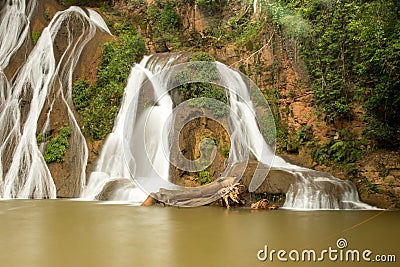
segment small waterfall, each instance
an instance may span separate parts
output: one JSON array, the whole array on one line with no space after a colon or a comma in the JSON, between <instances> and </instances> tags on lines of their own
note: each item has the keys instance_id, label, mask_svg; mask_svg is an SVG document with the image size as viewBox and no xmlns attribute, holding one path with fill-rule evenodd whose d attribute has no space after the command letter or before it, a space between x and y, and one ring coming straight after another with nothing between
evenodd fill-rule
<instances>
[{"instance_id":1,"label":"small waterfall","mask_svg":"<svg viewBox=\"0 0 400 267\"><path fill-rule=\"evenodd\" d=\"M311 170L295 170L290 171L299 178L297 183L292 184L287 192L284 207L288 209L305 210L328 209L371 209L372 207L364 203L360 202L358 194L355 185L348 181L338 179L330 174Z\"/></svg>"},{"instance_id":2,"label":"small waterfall","mask_svg":"<svg viewBox=\"0 0 400 267\"><path fill-rule=\"evenodd\" d=\"M229 98L231 110L231 128L234 129L231 135L231 146L230 157L231 163L245 162L248 158L247 149L252 153L259 162L273 169L288 172L297 178L297 182L292 184L287 193L284 208L291 209L313 210L318 209L362 209L373 208L370 206L360 202L356 187L351 182L338 179L330 174L316 171L290 164L284 161L281 157L275 156L273 147L268 144L261 133L256 120L256 112L253 101L250 96L251 88L251 84L246 83L240 73L229 71L225 68L219 67L219 71L223 80L229 89ZM249 190L254 191L261 185L263 179L257 181L257 179L249 184ZM263 168L257 169L253 177L264 177L267 173ZM275 127L274 124L269 127Z\"/></svg>"},{"instance_id":3,"label":"small waterfall","mask_svg":"<svg viewBox=\"0 0 400 267\"><path fill-rule=\"evenodd\" d=\"M144 180L148 177L156 175L161 177L167 181L169 174L169 152L164 150L169 146L162 145L163 139L162 133L163 127L172 111L172 101L169 95L165 93L162 81L157 79L151 79L151 83L146 92L140 91L144 83L157 73L170 66L181 57L181 53L166 57L161 55L147 56L132 68L125 91L124 97L111 134L107 138L103 147L94 172L90 175L88 183L81 197L88 200L103 199L118 201L142 202L147 196L135 183L131 177L135 176L135 180ZM132 144L132 158L134 162L129 163L136 172L131 174L124 159L124 152L123 145L125 137L129 140L125 143ZM151 105L147 107L147 102L141 101L141 97L149 93L151 101L157 100L157 105ZM124 125L128 117L130 122L130 131L124 131Z\"/></svg>"},{"instance_id":4,"label":"small waterfall","mask_svg":"<svg viewBox=\"0 0 400 267\"><path fill-rule=\"evenodd\" d=\"M91 10L88 16L82 8L72 7L67 10L56 13L49 26L45 28L25 63L13 78L13 82L9 82L1 70L0 74L2 90L0 105L2 109L0 116L0 152L1 198L56 198L56 189L52 176L42 155L44 147L39 148L36 139L37 132L44 133L49 130L50 120L50 114L57 98L61 99L68 113L71 135L70 142L71 152L74 156L72 160L79 173L81 187L83 187L88 154L86 143L72 111L72 74L83 48L94 35L98 25L103 25ZM10 57L23 43L29 30L29 18L36 1L28 1L30 9L24 20L17 20L16 27L2 28L10 18L23 16L25 8L25 1L9 1L1 11L3 20L0 28L2 40L10 40L10 42L2 42L0 57L2 64L8 64ZM62 35L66 35L65 48L57 61L54 49L54 41ZM37 124L46 102L50 109L42 126Z\"/></svg>"}]
</instances>

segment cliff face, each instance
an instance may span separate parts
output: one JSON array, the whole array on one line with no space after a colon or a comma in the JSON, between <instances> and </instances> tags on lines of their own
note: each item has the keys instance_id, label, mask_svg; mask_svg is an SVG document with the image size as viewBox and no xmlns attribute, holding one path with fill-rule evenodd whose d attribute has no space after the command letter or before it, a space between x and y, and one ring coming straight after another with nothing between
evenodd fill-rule
<instances>
[{"instance_id":1,"label":"cliff face","mask_svg":"<svg viewBox=\"0 0 400 267\"><path fill-rule=\"evenodd\" d=\"M232 67L240 70L251 78L265 94L274 113L277 127L278 153L290 161L298 165L329 172L340 178L353 180L359 189L361 199L370 204L385 208L399 206L399 185L400 177L397 172L397 165L387 163L389 157L394 162L400 162L400 156L396 153L381 151L349 164L337 165L333 163L328 165L316 162L312 154L315 144L322 144L331 140L339 143L345 134L353 137L358 141L362 140L362 133L365 128L365 124L362 120L363 112L361 107L355 107L353 111L354 116L351 120L345 119L328 125L325 119L326 115L316 107L305 67L301 57L301 53L295 39L286 36L278 29L274 27L266 15L258 13L253 15L252 8L242 1L230 1L221 5L207 8L188 2L182 3L178 1L175 5L175 9L180 18L179 35L183 47L177 47L176 43L166 40L165 45L161 46L156 42L150 26L144 27L139 24L137 30L148 39L148 48L152 53L164 51L169 49L174 51L195 49L208 52L218 60ZM114 1L114 7L118 8L122 14L136 21L141 17L143 22L148 7L157 4L151 0L134 7L133 2L121 1ZM202 128L218 133L218 129L204 122L197 129L200 133ZM199 147L195 137L186 139L185 147ZM366 145L361 153L371 153L365 150L369 149ZM151 25L153 21L146 20ZM257 27L260 22L262 27ZM347 170L349 165L351 170ZM382 172L382 168L387 171Z\"/></svg>"},{"instance_id":2,"label":"cliff face","mask_svg":"<svg viewBox=\"0 0 400 267\"><path fill-rule=\"evenodd\" d=\"M330 167L316 163L311 155L312 149L310 144L342 138L335 124L327 124L324 119L325 115L315 107L313 94L308 82L307 73L301 59L295 40L283 36L279 30L274 27L266 15L258 13L253 15L252 7L241 1L231 1L208 8L196 5L190 1L173 1L169 7L166 2L114 0L97 10L116 28L116 24L129 23L146 39L149 53L172 51L206 51L218 60L246 74L256 83L266 96L275 116L278 136L278 152L294 163L303 166L331 172L340 178L349 179L349 175L340 168ZM359 188L363 201L383 207L393 207L400 204L399 199L400 177L399 168L400 156L396 153L389 154L383 151L367 157L363 160L355 163L357 172L352 178ZM214 138L222 138L220 144L229 144L229 139L219 125L209 120L200 120L186 125L184 132L188 137L181 140L181 146L186 148L188 158L197 157L200 136L208 135ZM75 197L79 195L76 185L76 175L73 170L75 154L68 149L64 163L50 163L49 167L56 183L59 197ZM102 44L111 37L98 33L82 52L74 74L74 80L84 77L93 82L96 78L96 70L101 54ZM65 9L55 1L40 1L33 24L33 31L40 32L57 10ZM61 126L69 121L61 101L56 101L57 105L52 115L52 123L51 128L55 134ZM356 117L349 121L339 122L360 140L364 125L362 121ZM14 64L9 67L7 74L11 77L33 45L28 39L27 43L13 59ZM89 155L88 173L93 169L93 165L101 147L102 141L92 141L88 137ZM215 179L224 167L223 149L219 149L217 161L210 169L211 178ZM186 185L196 185L200 182L191 174L172 169L173 177L186 177L182 183ZM166 20L160 22L148 11L155 6L161 20L165 14L172 14L171 10L177 13L178 22ZM54 46L62 47L63 41L61 37ZM175 27L169 32L167 25ZM43 112L48 110L48 105Z\"/></svg>"}]
</instances>

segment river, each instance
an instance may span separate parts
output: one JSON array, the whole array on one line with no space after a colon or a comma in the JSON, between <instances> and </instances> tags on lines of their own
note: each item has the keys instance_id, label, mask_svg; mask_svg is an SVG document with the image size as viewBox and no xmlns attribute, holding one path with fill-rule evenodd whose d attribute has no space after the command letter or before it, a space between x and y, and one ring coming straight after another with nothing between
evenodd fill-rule
<instances>
[{"instance_id":1,"label":"river","mask_svg":"<svg viewBox=\"0 0 400 267\"><path fill-rule=\"evenodd\" d=\"M320 264L318 266L366 266L381 265L372 261L376 255L395 255L399 261L399 238L398 223L400 219L400 211L291 211L287 210L267 211L256 211L242 208L229 210L217 207L182 208L168 207L141 207L124 204L107 204L100 202L65 200L2 200L0 206L0 260L1 266L59 267L68 266L119 266L170 266L202 266L286 266L290 265L305 266ZM330 260L327 253L321 262L316 263L302 262L295 262L289 258L290 250L298 250L300 261L303 250L316 250L317 261L324 249L338 249L336 241L340 238L345 238L348 247L341 249L345 252L350 249L360 251L361 261L341 262L338 251L336 261ZM259 261L257 253L261 259L265 256L265 246L268 246L268 256L272 250L285 250L287 262L280 261L275 253L272 260L268 257L265 261ZM371 250L370 263L366 263L362 258L363 250ZM399 266L391 261L384 266ZM294 260L296 254L292 253Z\"/></svg>"}]
</instances>

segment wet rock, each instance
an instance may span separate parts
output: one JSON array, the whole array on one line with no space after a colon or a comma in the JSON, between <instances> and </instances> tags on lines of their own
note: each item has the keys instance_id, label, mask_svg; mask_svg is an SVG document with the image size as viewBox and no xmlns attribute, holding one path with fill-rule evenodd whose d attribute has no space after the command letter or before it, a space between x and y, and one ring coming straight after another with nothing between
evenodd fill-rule
<instances>
[{"instance_id":1,"label":"wet rock","mask_svg":"<svg viewBox=\"0 0 400 267\"><path fill-rule=\"evenodd\" d=\"M265 179L260 186L254 193L259 194L259 193L278 194L286 194L289 189L291 184L295 183L299 180L297 176L287 171L283 170L270 169L265 165L256 161L250 161L246 163L238 163L234 165L229 173L229 176L241 177L241 182L247 187L248 187L252 179ZM259 171L255 172L257 168Z\"/></svg>"},{"instance_id":2,"label":"wet rock","mask_svg":"<svg viewBox=\"0 0 400 267\"><path fill-rule=\"evenodd\" d=\"M102 190L96 197L97 200L105 201L114 199L113 198L113 195L118 188L133 186L133 183L131 179L125 178L122 178L118 179L114 179L109 182L104 186Z\"/></svg>"}]
</instances>

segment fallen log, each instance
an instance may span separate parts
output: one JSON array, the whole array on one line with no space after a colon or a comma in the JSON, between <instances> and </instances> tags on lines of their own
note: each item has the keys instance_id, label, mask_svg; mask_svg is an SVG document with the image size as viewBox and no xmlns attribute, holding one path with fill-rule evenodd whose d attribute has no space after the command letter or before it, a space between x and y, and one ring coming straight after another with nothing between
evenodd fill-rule
<instances>
[{"instance_id":1,"label":"fallen log","mask_svg":"<svg viewBox=\"0 0 400 267\"><path fill-rule=\"evenodd\" d=\"M142 204L142 206L149 206L153 205L158 201L163 203L167 205L180 206L199 206L206 205L230 193L232 189L236 186L239 179L235 177L221 177L209 184L203 186L190 188L190 187L180 190L172 190L161 188L157 193L151 193L148 197Z\"/></svg>"}]
</instances>

